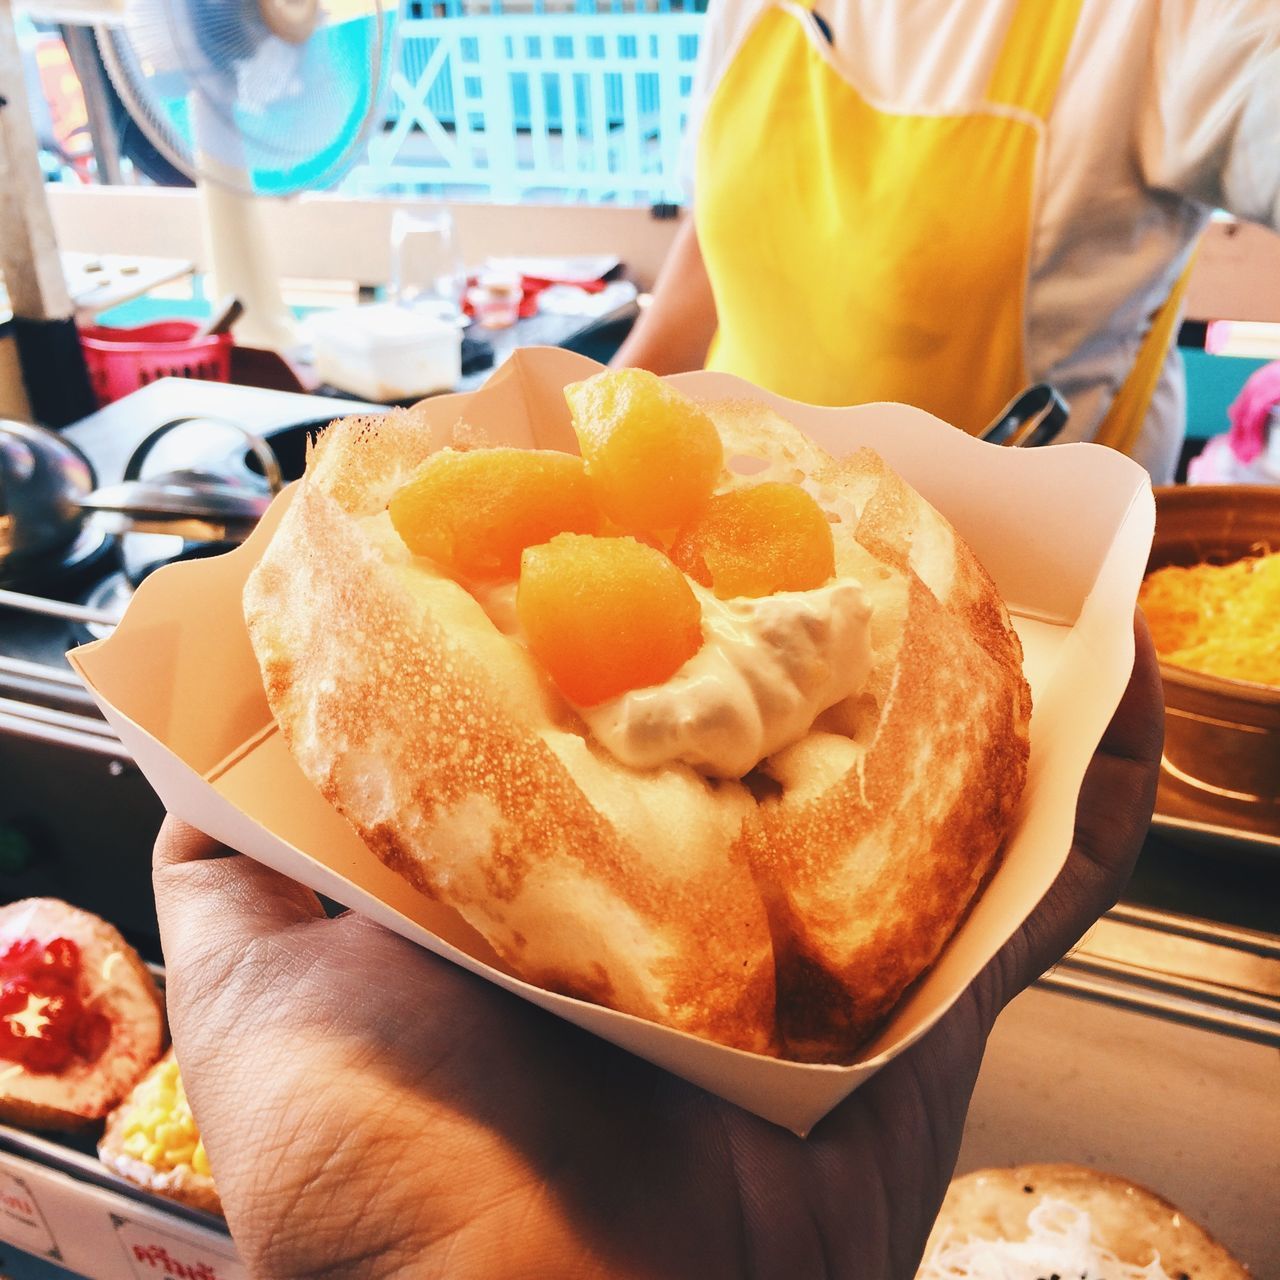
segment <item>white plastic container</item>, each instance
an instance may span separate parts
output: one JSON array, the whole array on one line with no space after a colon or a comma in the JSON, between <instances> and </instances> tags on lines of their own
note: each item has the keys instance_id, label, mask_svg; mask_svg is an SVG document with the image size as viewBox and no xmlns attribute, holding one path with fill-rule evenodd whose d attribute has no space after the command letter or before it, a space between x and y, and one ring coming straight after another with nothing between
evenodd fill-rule
<instances>
[{"instance_id":1,"label":"white plastic container","mask_svg":"<svg viewBox=\"0 0 1280 1280\"><path fill-rule=\"evenodd\" d=\"M445 319L429 310L405 308L389 304L376 304L315 315L308 322L314 347L314 372L327 384L374 402L404 401L455 388L461 373L461 328L456 321Z\"/></svg>"}]
</instances>

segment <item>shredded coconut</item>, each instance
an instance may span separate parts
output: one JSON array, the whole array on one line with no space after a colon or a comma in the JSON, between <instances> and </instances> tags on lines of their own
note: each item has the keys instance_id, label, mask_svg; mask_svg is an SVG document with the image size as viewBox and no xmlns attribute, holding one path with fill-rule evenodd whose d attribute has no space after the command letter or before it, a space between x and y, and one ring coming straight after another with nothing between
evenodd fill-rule
<instances>
[{"instance_id":1,"label":"shredded coconut","mask_svg":"<svg viewBox=\"0 0 1280 1280\"><path fill-rule=\"evenodd\" d=\"M960 1239L953 1233L943 1237L925 1259L915 1280L1039 1280L1056 1275L1062 1280L1173 1280L1161 1267L1158 1255L1144 1267L1123 1262L1093 1239L1090 1214L1067 1202L1045 1196L1027 1217L1028 1236L1024 1241Z\"/></svg>"}]
</instances>

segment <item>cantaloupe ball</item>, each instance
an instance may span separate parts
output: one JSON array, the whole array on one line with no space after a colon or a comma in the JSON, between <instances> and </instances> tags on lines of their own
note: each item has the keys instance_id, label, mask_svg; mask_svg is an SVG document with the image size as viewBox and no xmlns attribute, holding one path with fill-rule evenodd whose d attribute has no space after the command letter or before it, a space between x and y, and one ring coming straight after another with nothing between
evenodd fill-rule
<instances>
[{"instance_id":1,"label":"cantaloupe ball","mask_svg":"<svg viewBox=\"0 0 1280 1280\"><path fill-rule=\"evenodd\" d=\"M503 447L466 451L443 450L431 456L393 497L388 508L393 525L413 554L433 559L450 576L468 579L516 578L523 549L566 531L589 533L599 529L601 518L580 457L552 451L529 451Z\"/></svg>"},{"instance_id":2,"label":"cantaloupe ball","mask_svg":"<svg viewBox=\"0 0 1280 1280\"><path fill-rule=\"evenodd\" d=\"M714 423L697 404L646 370L608 370L564 389L587 470L602 511L628 533L649 534L672 531L694 518L707 504L723 465L723 447Z\"/></svg>"},{"instance_id":3,"label":"cantaloupe ball","mask_svg":"<svg viewBox=\"0 0 1280 1280\"><path fill-rule=\"evenodd\" d=\"M515 605L527 644L568 700L581 706L592 706L625 692L666 682L702 645L700 606L686 579L662 552L628 537L597 537L567 533L524 551Z\"/></svg>"},{"instance_id":4,"label":"cantaloupe ball","mask_svg":"<svg viewBox=\"0 0 1280 1280\"><path fill-rule=\"evenodd\" d=\"M830 524L814 499L796 484L765 482L715 495L701 515L679 533L670 551L673 562L694 580L713 589L718 598L767 596L780 591L802 591L820 586L834 576L834 545Z\"/></svg>"}]
</instances>

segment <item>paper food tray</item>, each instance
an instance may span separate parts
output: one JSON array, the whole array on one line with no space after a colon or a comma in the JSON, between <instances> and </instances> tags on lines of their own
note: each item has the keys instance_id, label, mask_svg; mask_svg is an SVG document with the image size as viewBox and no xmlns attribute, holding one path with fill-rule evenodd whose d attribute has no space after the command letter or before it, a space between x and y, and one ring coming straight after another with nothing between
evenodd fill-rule
<instances>
[{"instance_id":1,"label":"paper food tray","mask_svg":"<svg viewBox=\"0 0 1280 1280\"><path fill-rule=\"evenodd\" d=\"M1031 911L1065 862L1084 770L1125 688L1133 660L1132 618L1154 528L1154 503L1145 471L1119 454L1099 446L1071 445L1026 451L986 445L911 407L887 404L833 410L787 402L728 375L698 372L670 379L695 399L755 398L772 405L837 456L870 444L950 520L994 578L1015 619L1034 701L1029 776L1021 810L998 870L933 968L914 985L855 1065L798 1064L761 1057L531 986L506 973L482 939L452 911L428 900L376 859L296 767L269 712L241 610L242 587L291 497L282 493L250 540L228 555L169 566L145 580L113 636L72 652L71 661L168 809L218 839L550 1011L780 1125L804 1134L833 1106L934 1024ZM519 351L479 392L430 400L412 411L446 430L463 418L495 443L576 450L562 388L599 370L594 362L559 349Z\"/></svg>"}]
</instances>

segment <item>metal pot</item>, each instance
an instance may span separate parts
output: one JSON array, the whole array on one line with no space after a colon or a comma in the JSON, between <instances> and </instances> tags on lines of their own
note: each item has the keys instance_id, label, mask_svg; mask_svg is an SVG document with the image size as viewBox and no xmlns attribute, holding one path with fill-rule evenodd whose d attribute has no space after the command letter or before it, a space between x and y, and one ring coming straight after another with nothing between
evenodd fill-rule
<instances>
[{"instance_id":1,"label":"metal pot","mask_svg":"<svg viewBox=\"0 0 1280 1280\"><path fill-rule=\"evenodd\" d=\"M176 419L148 435L130 458L123 483L99 490L91 463L75 446L53 432L32 424L0 419L0 581L12 581L53 563L77 539L89 514L110 513L104 524L117 532L139 529L177 533L199 540L238 540L251 529L283 482L279 464L269 444L236 423L226 423L244 436L262 471L261 491L233 485L215 473L174 472L141 480L142 460L159 438L178 428L204 420Z\"/></svg>"},{"instance_id":2,"label":"metal pot","mask_svg":"<svg viewBox=\"0 0 1280 1280\"><path fill-rule=\"evenodd\" d=\"M0 420L0 578L13 578L71 546L82 529L83 513L79 504L96 488L96 477L90 460L77 448L53 432L32 424L5 419Z\"/></svg>"},{"instance_id":3,"label":"metal pot","mask_svg":"<svg viewBox=\"0 0 1280 1280\"><path fill-rule=\"evenodd\" d=\"M1280 688L1204 674L1161 662L1166 709L1165 768L1179 785L1194 789L1219 809L1280 830ZM1246 486L1173 486L1156 488L1157 527L1147 572L1166 566L1233 562L1265 545L1280 551L1280 487Z\"/></svg>"}]
</instances>

